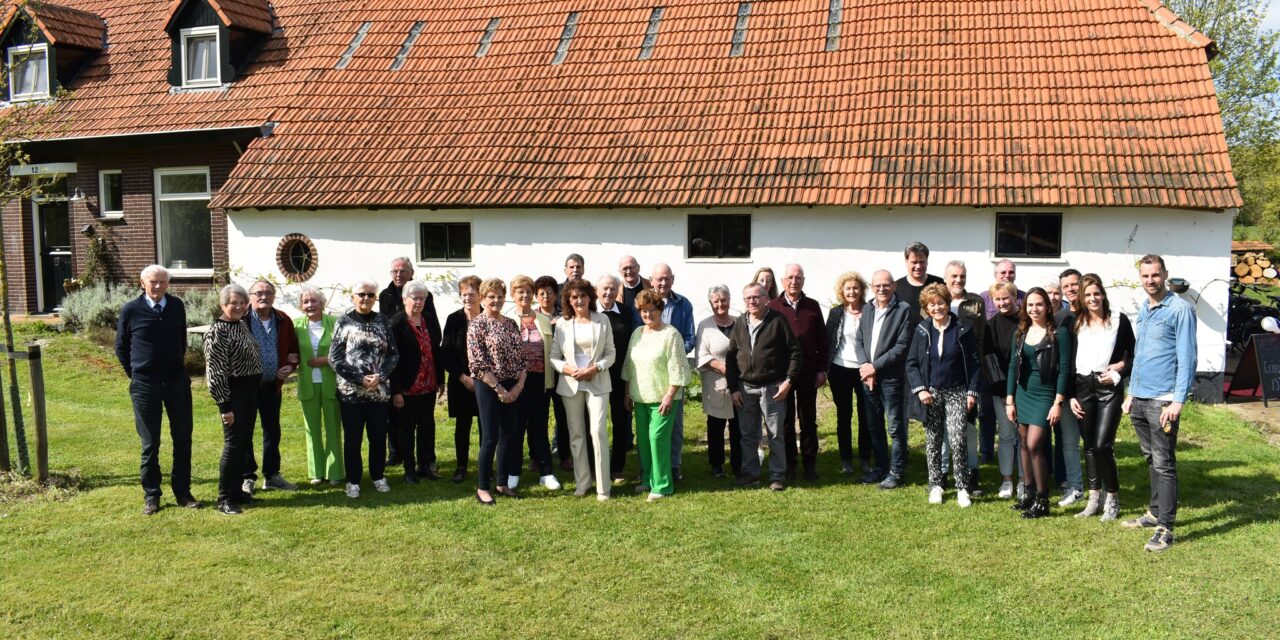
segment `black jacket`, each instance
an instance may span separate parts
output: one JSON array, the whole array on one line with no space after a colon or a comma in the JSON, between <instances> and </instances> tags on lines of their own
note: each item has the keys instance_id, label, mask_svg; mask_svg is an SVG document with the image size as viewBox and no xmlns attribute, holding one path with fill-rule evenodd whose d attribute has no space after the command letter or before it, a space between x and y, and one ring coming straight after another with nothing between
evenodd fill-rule
<instances>
[{"instance_id":1,"label":"black jacket","mask_svg":"<svg viewBox=\"0 0 1280 640\"><path fill-rule=\"evenodd\" d=\"M785 379L795 382L800 373L803 362L803 354L799 343L786 318L772 309L767 309L757 334L756 343L752 346L748 321L749 315L745 313L736 318L730 334L730 345L726 354L726 379L730 392L740 392L742 382L760 386L778 383Z\"/></svg>"},{"instance_id":2,"label":"black jacket","mask_svg":"<svg viewBox=\"0 0 1280 640\"><path fill-rule=\"evenodd\" d=\"M402 311L391 318L391 332L400 357L391 377L391 391L393 395L407 392L416 380L421 361L421 352L414 329L410 324L406 314ZM443 363L438 345L442 342L438 327L434 331L430 323L425 321L425 309L424 318L427 328L437 384L443 384L445 380Z\"/></svg>"},{"instance_id":3,"label":"black jacket","mask_svg":"<svg viewBox=\"0 0 1280 640\"><path fill-rule=\"evenodd\" d=\"M835 359L839 349L839 343L843 329L843 325L847 316L845 312L845 308L842 304L829 310L826 325L828 336L829 351L826 362L819 367L820 370L829 370L831 364Z\"/></svg>"},{"instance_id":4,"label":"black jacket","mask_svg":"<svg viewBox=\"0 0 1280 640\"><path fill-rule=\"evenodd\" d=\"M1071 395L1073 372L1073 361L1070 356L1074 351L1072 335L1068 327L1058 327L1055 332L1035 346L1035 355L1040 375L1040 383L1053 389L1055 394L1061 394L1066 400ZM1025 334L1019 332L1014 334L1007 384L1007 395L1012 396L1020 379L1026 359L1022 352L1025 340Z\"/></svg>"},{"instance_id":5,"label":"black jacket","mask_svg":"<svg viewBox=\"0 0 1280 640\"><path fill-rule=\"evenodd\" d=\"M403 296L403 287L396 287L392 281L379 295L379 312L389 319L404 311ZM431 336L435 337L437 347L442 334L441 325L435 305L433 294L428 290L422 314L426 321Z\"/></svg>"},{"instance_id":6,"label":"black jacket","mask_svg":"<svg viewBox=\"0 0 1280 640\"><path fill-rule=\"evenodd\" d=\"M621 380L620 376L625 362L631 336L637 325L634 320L636 313L632 307L620 301L614 301L618 313L600 310L600 313L606 317L610 323L615 344L616 359L610 369L614 381Z\"/></svg>"},{"instance_id":7,"label":"black jacket","mask_svg":"<svg viewBox=\"0 0 1280 640\"><path fill-rule=\"evenodd\" d=\"M184 358L187 347L186 320L185 307L181 299L169 294L165 294L163 314L153 311L144 294L124 304L120 311L115 346L116 355L127 377L141 382L162 381L184 381L190 379L184 367Z\"/></svg>"},{"instance_id":8,"label":"black jacket","mask_svg":"<svg viewBox=\"0 0 1280 640\"><path fill-rule=\"evenodd\" d=\"M915 323L910 317L910 306L899 300L896 295L890 302L890 308L880 330L881 334L874 354L867 353L872 343L875 314L875 305L874 300L864 305L855 348L860 360L871 363L877 371L877 377L883 379L897 379L903 377L907 353L911 340Z\"/></svg>"},{"instance_id":9,"label":"black jacket","mask_svg":"<svg viewBox=\"0 0 1280 640\"><path fill-rule=\"evenodd\" d=\"M929 326L934 320L926 318L916 324L906 363L906 374L910 391L910 416L922 420L924 416L924 408L917 395L920 391L928 388L930 360L931 338ZM950 313L950 321L959 331L958 339L968 395L979 396L981 379L977 355L976 331L971 323L961 321L956 314Z\"/></svg>"},{"instance_id":10,"label":"black jacket","mask_svg":"<svg viewBox=\"0 0 1280 640\"><path fill-rule=\"evenodd\" d=\"M991 394L1004 398L1008 391L1007 378L1013 342L1018 329L1018 316L1007 316L998 314L987 320L984 338L985 342L984 357L990 360L994 359L994 364L1001 372L999 377L988 381L990 385L989 390Z\"/></svg>"}]
</instances>

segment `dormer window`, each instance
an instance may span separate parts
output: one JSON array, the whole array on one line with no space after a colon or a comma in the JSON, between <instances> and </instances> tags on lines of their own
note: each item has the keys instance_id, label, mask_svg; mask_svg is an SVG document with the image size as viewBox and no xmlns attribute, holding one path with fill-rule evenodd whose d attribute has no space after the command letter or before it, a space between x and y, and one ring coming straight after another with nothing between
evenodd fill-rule
<instances>
[{"instance_id":1,"label":"dormer window","mask_svg":"<svg viewBox=\"0 0 1280 640\"><path fill-rule=\"evenodd\" d=\"M14 46L8 48L9 98L11 102L29 101L48 98L50 94L48 46L44 44Z\"/></svg>"},{"instance_id":2,"label":"dormer window","mask_svg":"<svg viewBox=\"0 0 1280 640\"><path fill-rule=\"evenodd\" d=\"M219 30L217 26L181 29L182 87L207 87L220 85L220 63Z\"/></svg>"}]
</instances>

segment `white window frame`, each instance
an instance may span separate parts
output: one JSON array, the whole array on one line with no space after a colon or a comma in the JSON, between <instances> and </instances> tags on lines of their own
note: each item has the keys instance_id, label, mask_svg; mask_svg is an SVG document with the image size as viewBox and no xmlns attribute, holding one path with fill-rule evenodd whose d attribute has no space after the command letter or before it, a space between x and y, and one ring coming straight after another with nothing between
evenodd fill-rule
<instances>
[{"instance_id":1,"label":"white window frame","mask_svg":"<svg viewBox=\"0 0 1280 640\"><path fill-rule=\"evenodd\" d=\"M414 221L414 256L415 266L429 268L433 267L440 268L473 267L475 266L477 244L476 239L476 223L474 217L462 215L449 215L445 216L433 215L431 216L417 216ZM466 261L427 261L421 260L422 250L422 244L421 224L450 224L465 223L470 227L471 235L471 259Z\"/></svg>"},{"instance_id":2,"label":"white window frame","mask_svg":"<svg viewBox=\"0 0 1280 640\"><path fill-rule=\"evenodd\" d=\"M216 87L221 85L221 71L222 65L221 54L220 29L216 26L199 27L180 29L180 57L182 84L183 88L197 88ZM216 73L214 79L198 80L192 80L188 78L187 45L188 40L193 37L206 37L210 35L214 37L214 49L218 58L215 65Z\"/></svg>"},{"instance_id":3,"label":"white window frame","mask_svg":"<svg viewBox=\"0 0 1280 640\"><path fill-rule=\"evenodd\" d=\"M211 176L207 166L154 169L154 195L156 254L156 262L160 264L164 254L161 209L160 203L168 201L196 201L203 200L207 202L211 199ZM161 187L162 176L190 174L201 173L205 176L206 186L206 191L202 193L185 193L177 195L163 195ZM164 264L173 277L213 277L213 268L202 269L198 268L179 269L169 268ZM212 228L212 216L209 222Z\"/></svg>"},{"instance_id":4,"label":"white window frame","mask_svg":"<svg viewBox=\"0 0 1280 640\"><path fill-rule=\"evenodd\" d=\"M48 88L52 86L50 74L48 45L41 43L30 45L21 45L9 47L7 51L7 66L9 81L8 91L10 102L25 102L46 99L51 96ZM42 93L14 94L14 84L13 75L15 55L29 55L36 52L42 52L44 56L43 72L46 80L46 91Z\"/></svg>"},{"instance_id":5,"label":"white window frame","mask_svg":"<svg viewBox=\"0 0 1280 640\"><path fill-rule=\"evenodd\" d=\"M106 186L106 176L113 175L118 175L122 176L122 170L116 169L111 170L100 170L98 180L99 210L98 217L101 219L120 219L124 217L123 204L123 194L120 194L122 207L120 210L110 210L106 208L107 206L105 195L107 191ZM121 177L121 190L123 190L123 181Z\"/></svg>"}]
</instances>

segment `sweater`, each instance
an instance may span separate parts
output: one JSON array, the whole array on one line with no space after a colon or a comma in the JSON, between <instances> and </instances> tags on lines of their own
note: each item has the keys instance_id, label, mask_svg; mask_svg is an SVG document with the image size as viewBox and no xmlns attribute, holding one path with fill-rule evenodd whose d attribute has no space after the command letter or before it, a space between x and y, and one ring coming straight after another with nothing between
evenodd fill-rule
<instances>
[{"instance_id":1,"label":"sweater","mask_svg":"<svg viewBox=\"0 0 1280 640\"><path fill-rule=\"evenodd\" d=\"M768 307L786 318L793 334L799 343L802 354L802 363L800 371L793 384L814 384L816 374L826 372L829 364L830 351L829 338L824 315L817 302L803 294L794 308L789 304L784 294L770 302Z\"/></svg>"},{"instance_id":2,"label":"sweater","mask_svg":"<svg viewBox=\"0 0 1280 640\"><path fill-rule=\"evenodd\" d=\"M337 377L338 396L340 400L353 403L369 403L386 402L390 400L390 381L399 357L388 319L380 313L361 314L353 310L340 318L335 328L330 347L329 361ZM382 380L374 389L365 389L361 380L368 374L378 374Z\"/></svg>"},{"instance_id":3,"label":"sweater","mask_svg":"<svg viewBox=\"0 0 1280 640\"><path fill-rule=\"evenodd\" d=\"M799 342L784 317L771 308L767 308L752 344L749 314L743 314L736 319L730 334L730 344L725 356L727 385L731 393L740 391L743 382L758 386L779 383L784 380L791 380L793 385L797 376L801 375L804 357Z\"/></svg>"},{"instance_id":4,"label":"sweater","mask_svg":"<svg viewBox=\"0 0 1280 640\"><path fill-rule=\"evenodd\" d=\"M259 377L261 373L259 345L250 333L248 326L242 322L232 322L216 319L203 337L203 351L206 362L206 382L211 396L222 414L231 411L231 379L245 377Z\"/></svg>"},{"instance_id":5,"label":"sweater","mask_svg":"<svg viewBox=\"0 0 1280 640\"><path fill-rule=\"evenodd\" d=\"M143 382L189 380L184 367L184 358L187 346L185 306L180 298L166 294L164 298L164 312L157 315L143 295L123 305L119 317L115 347L116 355L127 377Z\"/></svg>"}]
</instances>

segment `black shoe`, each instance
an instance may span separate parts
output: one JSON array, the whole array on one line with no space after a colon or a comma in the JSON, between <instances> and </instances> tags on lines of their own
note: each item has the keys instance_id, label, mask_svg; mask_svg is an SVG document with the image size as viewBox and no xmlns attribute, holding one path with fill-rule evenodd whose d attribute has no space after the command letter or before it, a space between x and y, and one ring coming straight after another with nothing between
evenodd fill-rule
<instances>
[{"instance_id":1,"label":"black shoe","mask_svg":"<svg viewBox=\"0 0 1280 640\"><path fill-rule=\"evenodd\" d=\"M496 506L496 498L491 497L491 499L487 501L482 498L477 492L475 495L476 500L481 504L485 506Z\"/></svg>"},{"instance_id":2,"label":"black shoe","mask_svg":"<svg viewBox=\"0 0 1280 640\"><path fill-rule=\"evenodd\" d=\"M873 470L869 470L858 479L858 482L862 484L878 484L884 479L883 475Z\"/></svg>"},{"instance_id":3,"label":"black shoe","mask_svg":"<svg viewBox=\"0 0 1280 640\"><path fill-rule=\"evenodd\" d=\"M672 473L673 481L683 481L684 479L681 469L677 466L672 468Z\"/></svg>"},{"instance_id":4,"label":"black shoe","mask_svg":"<svg viewBox=\"0 0 1280 640\"><path fill-rule=\"evenodd\" d=\"M1027 511L1033 504L1035 500L1035 492L1029 487L1024 484L1023 498L1015 500L1011 506L1011 510L1023 512Z\"/></svg>"},{"instance_id":5,"label":"black shoe","mask_svg":"<svg viewBox=\"0 0 1280 640\"><path fill-rule=\"evenodd\" d=\"M233 497L232 499L236 504L241 505L248 504L261 501L259 499L254 497L250 494L243 492L238 496Z\"/></svg>"},{"instance_id":6,"label":"black shoe","mask_svg":"<svg viewBox=\"0 0 1280 640\"><path fill-rule=\"evenodd\" d=\"M461 483L465 480L466 476L466 468L458 468L454 473L451 479L453 483Z\"/></svg>"},{"instance_id":7,"label":"black shoe","mask_svg":"<svg viewBox=\"0 0 1280 640\"><path fill-rule=\"evenodd\" d=\"M967 490L969 493L970 497L980 497L984 494L980 486L980 473L978 469L972 469L970 472L967 484Z\"/></svg>"},{"instance_id":8,"label":"black shoe","mask_svg":"<svg viewBox=\"0 0 1280 640\"><path fill-rule=\"evenodd\" d=\"M722 478L726 475L722 466L716 466L712 468L712 474L713 478Z\"/></svg>"},{"instance_id":9,"label":"black shoe","mask_svg":"<svg viewBox=\"0 0 1280 640\"><path fill-rule=\"evenodd\" d=\"M745 475L739 475L734 482L735 486L742 488L753 488L759 485L756 478Z\"/></svg>"},{"instance_id":10,"label":"black shoe","mask_svg":"<svg viewBox=\"0 0 1280 640\"><path fill-rule=\"evenodd\" d=\"M809 467L804 469L804 478L806 481L813 482L818 480L819 478L816 468Z\"/></svg>"},{"instance_id":11,"label":"black shoe","mask_svg":"<svg viewBox=\"0 0 1280 640\"><path fill-rule=\"evenodd\" d=\"M215 507L217 512L226 515L240 515L242 512L241 508L236 504L229 500L218 500Z\"/></svg>"},{"instance_id":12,"label":"black shoe","mask_svg":"<svg viewBox=\"0 0 1280 640\"><path fill-rule=\"evenodd\" d=\"M406 472L404 478L405 482L411 484L419 484L420 481L416 473Z\"/></svg>"},{"instance_id":13,"label":"black shoe","mask_svg":"<svg viewBox=\"0 0 1280 640\"><path fill-rule=\"evenodd\" d=\"M1050 511L1048 497L1042 494L1035 499L1030 507L1022 513L1021 517L1025 519L1038 519L1048 516Z\"/></svg>"},{"instance_id":14,"label":"black shoe","mask_svg":"<svg viewBox=\"0 0 1280 640\"><path fill-rule=\"evenodd\" d=\"M176 498L177 504L182 507L192 509L199 509L203 507L203 503L202 503L189 494Z\"/></svg>"},{"instance_id":15,"label":"black shoe","mask_svg":"<svg viewBox=\"0 0 1280 640\"><path fill-rule=\"evenodd\" d=\"M141 513L145 516L150 516L156 514L160 509L160 503L158 498L147 497L144 501L144 506Z\"/></svg>"},{"instance_id":16,"label":"black shoe","mask_svg":"<svg viewBox=\"0 0 1280 640\"><path fill-rule=\"evenodd\" d=\"M513 489L506 487L498 487L494 493L501 495L508 498L516 499L520 499L521 496Z\"/></svg>"},{"instance_id":17,"label":"black shoe","mask_svg":"<svg viewBox=\"0 0 1280 640\"><path fill-rule=\"evenodd\" d=\"M424 477L431 481L439 480L441 477L433 465L418 471L417 474L420 477Z\"/></svg>"},{"instance_id":18,"label":"black shoe","mask_svg":"<svg viewBox=\"0 0 1280 640\"><path fill-rule=\"evenodd\" d=\"M793 465L789 464L785 473L786 482L790 483L794 483L797 475L797 472Z\"/></svg>"}]
</instances>

